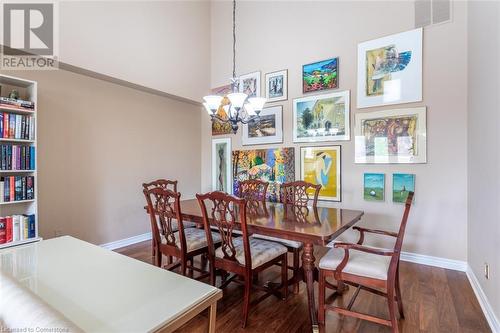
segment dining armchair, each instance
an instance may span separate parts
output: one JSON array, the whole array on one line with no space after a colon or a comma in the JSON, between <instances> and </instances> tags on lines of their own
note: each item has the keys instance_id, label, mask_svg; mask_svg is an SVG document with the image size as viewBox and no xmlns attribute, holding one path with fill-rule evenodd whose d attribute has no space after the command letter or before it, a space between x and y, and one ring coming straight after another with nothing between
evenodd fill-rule
<instances>
[{"instance_id":1,"label":"dining armchair","mask_svg":"<svg viewBox=\"0 0 500 333\"><path fill-rule=\"evenodd\" d=\"M143 190L147 203L151 224L153 239L155 246L156 253L155 263L158 267L162 267L162 255L179 259L173 263L169 260L168 264L165 268L169 270L173 270L180 266L181 274L186 275L188 268L192 276L193 270L203 274L198 279L208 276L208 273L198 268L193 265L193 258L198 255L202 255L208 253L208 245L205 230L196 228L184 228L180 205L180 193L160 187L151 187L153 188ZM211 238L212 244L217 244L221 242L220 235L214 232ZM174 228L174 223L178 225L178 229Z\"/></svg>"},{"instance_id":2,"label":"dining armchair","mask_svg":"<svg viewBox=\"0 0 500 333\"><path fill-rule=\"evenodd\" d=\"M244 285L244 295L242 313L242 328L246 327L250 305L250 293L252 288L267 293L255 301L258 303L268 296L273 295L286 300L288 294L287 263L287 250L285 246L274 242L249 237L247 226L246 200L218 191L205 194L197 194L197 198L201 208L205 229L207 233L210 270L210 283L215 286L216 278L216 271L220 271L223 279L219 288L224 288L231 282L239 283ZM254 284L253 276L277 263L281 263L281 285L276 288ZM221 246L216 249L214 245L213 233L210 232L210 225L214 225L218 228L222 241ZM233 230L239 224L243 237L233 237ZM226 278L227 272L233 273L232 277ZM281 287L281 294L277 291Z\"/></svg>"},{"instance_id":3,"label":"dining armchair","mask_svg":"<svg viewBox=\"0 0 500 333\"><path fill-rule=\"evenodd\" d=\"M312 206L316 207L321 186L303 181L295 181L293 182L285 183L281 184L281 201L285 206L285 213L290 208L294 209L294 214L299 215L308 209L309 202L312 202ZM296 278L300 268L300 253L303 247L302 242L288 240L279 238L256 234L253 237L277 242L287 247L288 252L292 253L293 257L293 261L292 266L288 267L293 272L295 281L293 290L296 295L299 291L299 282ZM308 192L312 189L313 191L312 198Z\"/></svg>"},{"instance_id":4,"label":"dining armchair","mask_svg":"<svg viewBox=\"0 0 500 333\"><path fill-rule=\"evenodd\" d=\"M326 310L337 312L341 314L373 322L391 327L393 332L399 332L398 322L396 314L396 302L400 317L404 319L404 314L400 288L399 271L400 255L407 222L413 199L414 193L410 191L405 204L405 208L398 233L359 227L353 227L361 234L357 244L351 243L335 243L333 247L319 262L319 305L318 322L324 326ZM371 315L357 312L351 310L360 290L368 291L387 298L388 304L389 320ZM326 288L333 286L325 280L333 277L337 282L351 285L357 288L354 293L346 308L325 304L325 296ZM388 236L396 240L393 249L382 249L363 245L365 233Z\"/></svg>"},{"instance_id":5,"label":"dining armchair","mask_svg":"<svg viewBox=\"0 0 500 333\"><path fill-rule=\"evenodd\" d=\"M143 190L147 190L153 188L158 188L169 189L174 192L177 193L177 187L178 181L174 180L160 179L147 183L142 183L143 188ZM195 223L189 222L184 222L184 225L183 223L184 228L189 228L194 227L197 225ZM152 239L152 255L155 256L156 252L155 243ZM174 221L175 223L172 224L172 228L176 231L178 230L178 224ZM171 259L169 257L168 259L169 263L171 263Z\"/></svg>"}]
</instances>

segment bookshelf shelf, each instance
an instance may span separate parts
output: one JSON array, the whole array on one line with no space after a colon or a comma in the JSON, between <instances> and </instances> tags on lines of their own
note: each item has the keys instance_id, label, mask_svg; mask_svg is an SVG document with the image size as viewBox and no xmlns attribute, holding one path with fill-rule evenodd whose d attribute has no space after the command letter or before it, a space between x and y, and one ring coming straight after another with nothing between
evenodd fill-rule
<instances>
[{"instance_id":1,"label":"bookshelf shelf","mask_svg":"<svg viewBox=\"0 0 500 333\"><path fill-rule=\"evenodd\" d=\"M35 242L41 240L39 233L37 161L37 115L38 111L37 94L37 82L0 74L1 97L4 104L0 104L0 112L2 121L0 135L0 161L3 169L15 169L13 170L0 170L0 249ZM18 92L20 102L8 98L9 93L14 90ZM29 105L30 101L34 109L12 106L6 103ZM21 168L32 168L27 171Z\"/></svg>"}]
</instances>

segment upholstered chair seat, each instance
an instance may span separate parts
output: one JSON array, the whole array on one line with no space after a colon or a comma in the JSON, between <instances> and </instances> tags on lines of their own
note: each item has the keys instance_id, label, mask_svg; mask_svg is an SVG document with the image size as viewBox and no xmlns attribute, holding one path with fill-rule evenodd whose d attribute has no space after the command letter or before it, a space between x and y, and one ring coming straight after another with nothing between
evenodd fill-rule
<instances>
[{"instance_id":1,"label":"upholstered chair seat","mask_svg":"<svg viewBox=\"0 0 500 333\"><path fill-rule=\"evenodd\" d=\"M351 274L381 280L386 280L389 266L391 260L391 256L382 256L359 251L350 251L349 259L347 265L343 268L343 273ZM335 270L342 260L343 260L345 253L344 249L340 248L334 248L329 250L327 254L321 258L319 265L320 269Z\"/></svg>"},{"instance_id":2,"label":"upholstered chair seat","mask_svg":"<svg viewBox=\"0 0 500 333\"><path fill-rule=\"evenodd\" d=\"M191 228L185 229L184 234L186 239L187 251L190 252L207 246L207 241L205 231L204 229ZM221 237L219 233L212 232L212 236L215 243L221 243ZM176 246L180 248L181 241L178 231L173 234L176 241ZM162 243L167 244L166 238L162 234Z\"/></svg>"},{"instance_id":3,"label":"upholstered chair seat","mask_svg":"<svg viewBox=\"0 0 500 333\"><path fill-rule=\"evenodd\" d=\"M256 268L278 257L283 254L287 253L287 248L281 244L260 239L253 238L249 238L251 258L252 264L252 268ZM234 238L233 242L236 252L235 257L241 265L245 265L245 258L243 244L243 237ZM215 252L215 256L219 258L224 258L224 254L221 246Z\"/></svg>"},{"instance_id":4,"label":"upholstered chair seat","mask_svg":"<svg viewBox=\"0 0 500 333\"><path fill-rule=\"evenodd\" d=\"M284 238L279 238L263 235L257 234L253 234L252 237L253 238L266 240L276 242L285 245L285 246L297 249L301 249L303 245L303 243L301 242L283 239Z\"/></svg>"}]
</instances>

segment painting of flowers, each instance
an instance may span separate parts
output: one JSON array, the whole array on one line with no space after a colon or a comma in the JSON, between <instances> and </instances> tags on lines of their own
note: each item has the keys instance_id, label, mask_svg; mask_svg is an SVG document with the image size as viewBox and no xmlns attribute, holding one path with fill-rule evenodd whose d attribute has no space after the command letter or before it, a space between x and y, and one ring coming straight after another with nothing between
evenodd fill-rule
<instances>
[{"instance_id":1,"label":"painting of flowers","mask_svg":"<svg viewBox=\"0 0 500 333\"><path fill-rule=\"evenodd\" d=\"M302 76L303 80L303 91L304 93L317 91L338 88L338 58L333 58L325 60L305 65L303 65L303 72Z\"/></svg>"},{"instance_id":2,"label":"painting of flowers","mask_svg":"<svg viewBox=\"0 0 500 333\"><path fill-rule=\"evenodd\" d=\"M280 184L295 180L295 155L294 148L269 148L271 149L247 150L233 151L232 159L233 175L233 190L235 195L238 195L239 182L250 179L258 179L269 183L267 194L267 200L273 202L278 202L280 197Z\"/></svg>"}]
</instances>

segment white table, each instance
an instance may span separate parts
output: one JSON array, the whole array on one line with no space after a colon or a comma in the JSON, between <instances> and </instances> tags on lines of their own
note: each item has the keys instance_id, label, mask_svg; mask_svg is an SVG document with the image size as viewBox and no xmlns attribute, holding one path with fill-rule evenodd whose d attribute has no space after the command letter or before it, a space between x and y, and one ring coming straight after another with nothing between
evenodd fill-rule
<instances>
[{"instance_id":1,"label":"white table","mask_svg":"<svg viewBox=\"0 0 500 333\"><path fill-rule=\"evenodd\" d=\"M210 308L209 332L213 332L215 328L216 301L222 297L222 292L214 287L116 253L68 236L65 236L0 251L0 263L2 273L12 276L86 332L132 332L173 331L204 310Z\"/></svg>"}]
</instances>

